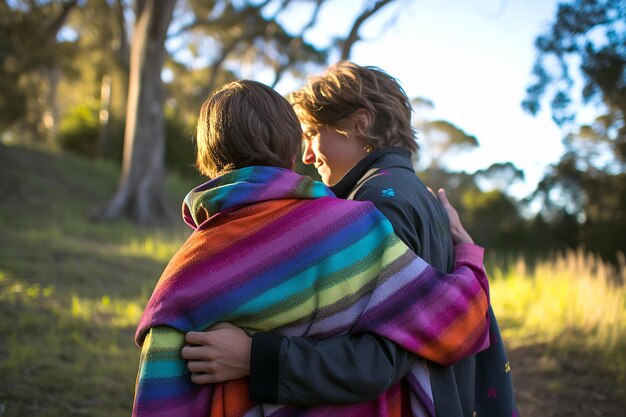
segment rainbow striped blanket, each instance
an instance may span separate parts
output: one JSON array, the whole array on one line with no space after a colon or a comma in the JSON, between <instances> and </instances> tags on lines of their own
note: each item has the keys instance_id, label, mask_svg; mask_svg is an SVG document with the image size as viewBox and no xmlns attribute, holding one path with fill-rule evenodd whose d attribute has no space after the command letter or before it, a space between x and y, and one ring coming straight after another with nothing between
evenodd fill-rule
<instances>
[{"instance_id":1,"label":"rainbow striped blanket","mask_svg":"<svg viewBox=\"0 0 626 417\"><path fill-rule=\"evenodd\" d=\"M197 385L191 382L185 361L180 357L185 332L203 330L218 322L228 321L253 333L259 331L324 338L345 333L370 332L383 336L424 358L446 364L488 347L488 283L482 267L482 249L473 245L460 245L457 249L457 264L454 274L441 274L411 252L394 234L391 225L370 203L336 199L324 185L284 169L265 167L249 167L232 172L203 184L190 192L183 203L183 218L195 230L167 265L149 301L136 333L136 342L142 349L136 387L133 416L171 417L228 416L367 416L434 415L427 370L423 364L419 364L400 382L369 403L304 407L261 404L250 401L246 378L213 385Z\"/></svg>"}]
</instances>

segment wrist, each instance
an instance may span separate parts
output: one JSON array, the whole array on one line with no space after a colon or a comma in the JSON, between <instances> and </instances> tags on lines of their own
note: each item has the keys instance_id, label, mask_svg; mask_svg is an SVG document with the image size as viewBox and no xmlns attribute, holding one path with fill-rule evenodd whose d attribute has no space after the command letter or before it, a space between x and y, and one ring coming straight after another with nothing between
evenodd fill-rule
<instances>
[{"instance_id":1,"label":"wrist","mask_svg":"<svg viewBox=\"0 0 626 417\"><path fill-rule=\"evenodd\" d=\"M474 242L473 240L469 234L465 229L461 228L460 229L456 228L451 232L453 238L454 244L462 244L466 243L473 244Z\"/></svg>"}]
</instances>

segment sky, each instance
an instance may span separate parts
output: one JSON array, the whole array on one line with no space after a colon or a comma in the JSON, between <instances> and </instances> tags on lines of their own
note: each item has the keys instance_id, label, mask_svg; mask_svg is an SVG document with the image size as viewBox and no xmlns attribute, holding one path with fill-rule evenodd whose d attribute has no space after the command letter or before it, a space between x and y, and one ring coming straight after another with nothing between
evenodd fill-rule
<instances>
[{"instance_id":1,"label":"sky","mask_svg":"<svg viewBox=\"0 0 626 417\"><path fill-rule=\"evenodd\" d=\"M470 153L450 161L449 168L473 172L497 162L512 162L525 172L526 180L510 189L515 196L522 197L533 191L548 165L558 161L563 150L561 140L563 136L550 117L549 109L545 106L536 118L521 109L526 87L531 83L531 70L536 54L534 43L536 36L546 31L554 18L557 5L556 0L399 0L401 13L393 3L384 8L363 27L361 33L365 39L354 46L351 60L358 64L377 66L398 79L410 97L425 97L435 104L428 117L432 120L447 120L478 139L480 147ZM327 45L334 36L344 36L363 2L353 0L334 0L322 9L319 25L307 35L307 40L319 45ZM277 86L278 92L287 93L297 87L286 82ZM307 14L295 12L289 19L297 27L299 15L304 18Z\"/></svg>"}]
</instances>

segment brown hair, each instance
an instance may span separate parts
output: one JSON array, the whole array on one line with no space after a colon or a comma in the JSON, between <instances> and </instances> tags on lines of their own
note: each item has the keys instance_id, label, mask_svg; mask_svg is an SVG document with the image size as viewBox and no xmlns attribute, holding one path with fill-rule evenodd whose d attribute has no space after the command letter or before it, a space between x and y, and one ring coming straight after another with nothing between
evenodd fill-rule
<instances>
[{"instance_id":1,"label":"brown hair","mask_svg":"<svg viewBox=\"0 0 626 417\"><path fill-rule=\"evenodd\" d=\"M270 166L290 169L300 149L302 134L300 124L293 109L284 97L266 85L250 80L240 80L225 85L205 101L201 108L196 131L197 167L201 173L213 178L232 170L255 165Z\"/></svg>"},{"instance_id":2,"label":"brown hair","mask_svg":"<svg viewBox=\"0 0 626 417\"><path fill-rule=\"evenodd\" d=\"M345 119L353 115L360 109L364 109L370 114L370 124L364 132L357 124L358 131L373 148L388 147L403 147L414 153L418 147L415 138L415 130L411 124L411 116L412 108L409 99L397 80L378 68L369 66L363 67L348 61L341 61L329 67L321 76L310 77L307 85L289 95L288 99L295 108L301 120L308 124L315 126L326 125L341 133L341 126L345 123Z\"/></svg>"}]
</instances>

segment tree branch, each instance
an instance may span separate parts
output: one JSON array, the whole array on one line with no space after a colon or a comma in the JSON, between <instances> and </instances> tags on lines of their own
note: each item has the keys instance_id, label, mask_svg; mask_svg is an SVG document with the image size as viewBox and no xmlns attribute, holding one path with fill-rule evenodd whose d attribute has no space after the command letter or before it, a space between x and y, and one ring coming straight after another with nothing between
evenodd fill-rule
<instances>
[{"instance_id":1,"label":"tree branch","mask_svg":"<svg viewBox=\"0 0 626 417\"><path fill-rule=\"evenodd\" d=\"M71 1L63 3L62 9L59 15L52 21L48 27L48 32L52 38L56 38L56 36L64 24L70 11L77 5L77 0L71 0Z\"/></svg>"},{"instance_id":2,"label":"tree branch","mask_svg":"<svg viewBox=\"0 0 626 417\"><path fill-rule=\"evenodd\" d=\"M394 1L395 0L378 0L373 6L373 7L362 12L355 20L350 32L344 41L341 53L341 60L348 60L350 57L352 48L356 42L358 42L361 38L358 33L362 25L373 15L386 5Z\"/></svg>"}]
</instances>

